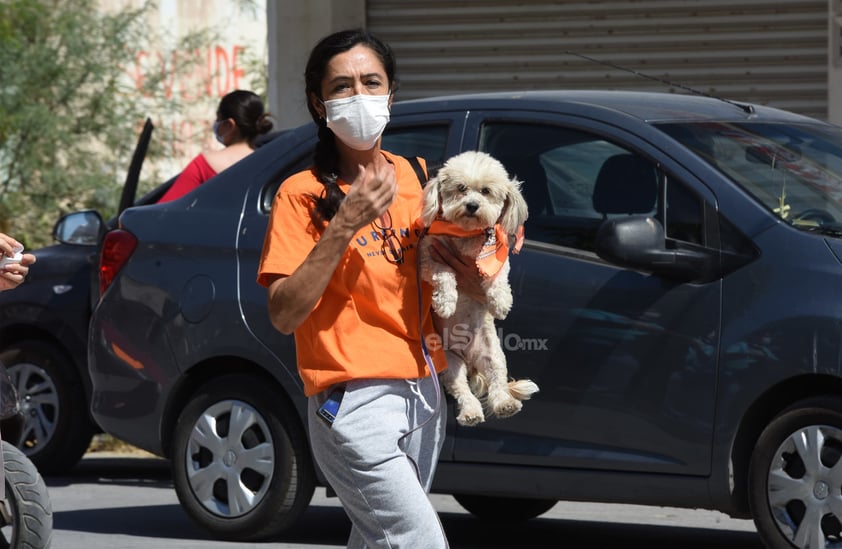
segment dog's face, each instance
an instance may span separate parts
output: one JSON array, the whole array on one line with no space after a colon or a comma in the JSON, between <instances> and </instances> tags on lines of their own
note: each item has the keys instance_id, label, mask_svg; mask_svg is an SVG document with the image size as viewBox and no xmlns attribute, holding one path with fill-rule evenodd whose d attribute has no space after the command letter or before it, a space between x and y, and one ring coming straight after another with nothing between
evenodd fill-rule
<instances>
[{"instance_id":1,"label":"dog's face","mask_svg":"<svg viewBox=\"0 0 842 549\"><path fill-rule=\"evenodd\" d=\"M509 177L504 166L497 160L486 153L469 151L455 156L449 159L425 188L422 220L427 226L437 217L453 223L466 230L484 229L500 223L507 232L512 233L526 220L526 204L520 193L520 182Z\"/></svg>"}]
</instances>

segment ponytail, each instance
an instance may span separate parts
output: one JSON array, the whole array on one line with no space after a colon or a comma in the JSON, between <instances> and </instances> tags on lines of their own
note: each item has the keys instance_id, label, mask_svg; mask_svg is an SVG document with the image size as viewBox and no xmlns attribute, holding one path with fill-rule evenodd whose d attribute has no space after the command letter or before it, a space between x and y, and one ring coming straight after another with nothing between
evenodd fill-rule
<instances>
[{"instance_id":1,"label":"ponytail","mask_svg":"<svg viewBox=\"0 0 842 549\"><path fill-rule=\"evenodd\" d=\"M322 227L333 218L345 196L344 192L340 189L337 181L338 177L338 152L333 134L323 122L319 127L319 141L315 149L313 169L317 178L325 187L319 196L312 196L315 205L310 214L315 227Z\"/></svg>"}]
</instances>

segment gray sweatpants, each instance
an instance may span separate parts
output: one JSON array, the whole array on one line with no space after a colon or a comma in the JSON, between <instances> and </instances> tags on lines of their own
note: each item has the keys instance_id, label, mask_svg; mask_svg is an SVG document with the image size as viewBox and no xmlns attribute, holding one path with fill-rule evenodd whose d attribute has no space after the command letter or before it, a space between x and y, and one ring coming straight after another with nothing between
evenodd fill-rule
<instances>
[{"instance_id":1,"label":"gray sweatpants","mask_svg":"<svg viewBox=\"0 0 842 549\"><path fill-rule=\"evenodd\" d=\"M445 404L440 392L441 405L437 416L407 436L401 437L431 416L436 402L435 385L430 377L413 380L355 380L347 383L344 396L332 427L316 415L316 410L326 400L329 390L309 398L309 429L312 447L316 461L339 498L353 524L347 547L351 549L439 549L448 547L444 532L428 495L445 434Z\"/></svg>"}]
</instances>

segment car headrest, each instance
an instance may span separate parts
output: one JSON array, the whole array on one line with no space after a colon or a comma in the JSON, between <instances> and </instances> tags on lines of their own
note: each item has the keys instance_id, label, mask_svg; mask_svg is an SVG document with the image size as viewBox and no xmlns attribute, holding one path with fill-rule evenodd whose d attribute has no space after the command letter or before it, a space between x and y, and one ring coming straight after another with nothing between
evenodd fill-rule
<instances>
[{"instance_id":1,"label":"car headrest","mask_svg":"<svg viewBox=\"0 0 842 549\"><path fill-rule=\"evenodd\" d=\"M506 167L511 176L522 182L522 193L528 205L530 215L545 214L552 214L553 209L547 185L547 174L537 158L525 159L521 157L504 158L500 160Z\"/></svg>"},{"instance_id":2,"label":"car headrest","mask_svg":"<svg viewBox=\"0 0 842 549\"><path fill-rule=\"evenodd\" d=\"M595 210L603 214L637 214L650 213L654 208L656 203L658 184L655 166L643 157L631 154L618 154L607 159L602 166L595 182L592 198L592 203Z\"/></svg>"}]
</instances>

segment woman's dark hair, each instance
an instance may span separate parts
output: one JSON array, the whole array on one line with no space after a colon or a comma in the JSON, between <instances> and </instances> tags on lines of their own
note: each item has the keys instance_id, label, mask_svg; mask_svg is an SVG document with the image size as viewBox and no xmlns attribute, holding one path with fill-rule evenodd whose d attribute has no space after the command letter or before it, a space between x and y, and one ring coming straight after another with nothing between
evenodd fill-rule
<instances>
[{"instance_id":1,"label":"woman's dark hair","mask_svg":"<svg viewBox=\"0 0 842 549\"><path fill-rule=\"evenodd\" d=\"M353 29L334 33L322 39L312 50L305 69L305 91L307 107L319 130L319 139L314 156L314 171L317 178L325 187L321 196L314 196L315 207L312 213L315 226L320 227L334 216L345 195L337 185L338 170L338 152L334 135L310 101L311 95L322 99L321 85L329 63L336 55L343 53L358 45L363 45L371 49L378 57L383 65L393 94L397 87L395 56L391 48L374 35L364 29Z\"/></svg>"},{"instance_id":2,"label":"woman's dark hair","mask_svg":"<svg viewBox=\"0 0 842 549\"><path fill-rule=\"evenodd\" d=\"M258 95L253 92L245 90L235 90L225 95L220 101L217 111L217 120L225 120L230 118L234 120L241 135L247 140L250 145L254 146L254 142L257 137L272 130L273 124L269 113L264 111L264 104Z\"/></svg>"}]
</instances>

